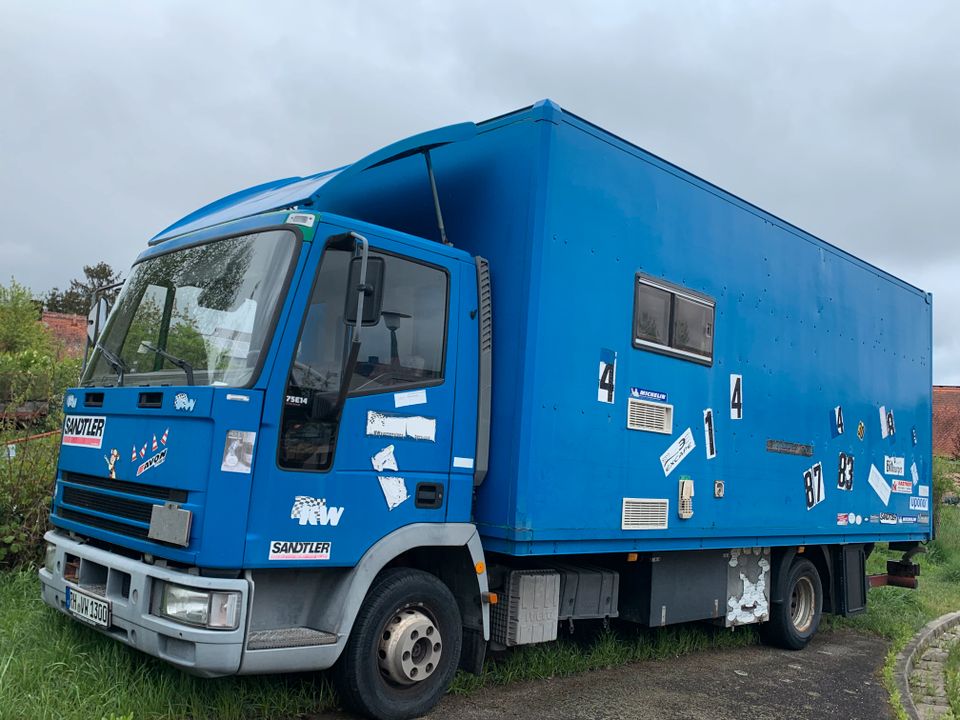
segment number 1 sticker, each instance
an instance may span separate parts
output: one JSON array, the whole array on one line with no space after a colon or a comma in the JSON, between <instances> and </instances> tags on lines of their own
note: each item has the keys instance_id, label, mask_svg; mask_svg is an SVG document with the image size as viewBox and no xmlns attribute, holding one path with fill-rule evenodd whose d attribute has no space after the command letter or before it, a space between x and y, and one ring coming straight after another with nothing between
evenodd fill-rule
<instances>
[{"instance_id":1,"label":"number 1 sticker","mask_svg":"<svg viewBox=\"0 0 960 720\"><path fill-rule=\"evenodd\" d=\"M742 375L736 374L730 374L730 417L734 420L741 420L743 416L742 379Z\"/></svg>"},{"instance_id":2,"label":"number 1 sticker","mask_svg":"<svg viewBox=\"0 0 960 720\"><path fill-rule=\"evenodd\" d=\"M616 352L605 348L601 348L598 376L598 393L597 398L599 402L613 404L615 396L616 364L617 360L617 356Z\"/></svg>"}]
</instances>

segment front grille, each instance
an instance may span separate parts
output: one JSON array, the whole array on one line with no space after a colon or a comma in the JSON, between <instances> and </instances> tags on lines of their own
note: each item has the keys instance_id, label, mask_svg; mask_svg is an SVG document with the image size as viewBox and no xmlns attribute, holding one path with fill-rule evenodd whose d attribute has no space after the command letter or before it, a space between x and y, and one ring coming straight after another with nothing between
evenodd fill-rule
<instances>
[{"instance_id":1,"label":"front grille","mask_svg":"<svg viewBox=\"0 0 960 720\"><path fill-rule=\"evenodd\" d=\"M117 497L70 486L64 486L62 498L64 503L75 506L146 523L150 522L153 507L153 503Z\"/></svg>"},{"instance_id":2,"label":"front grille","mask_svg":"<svg viewBox=\"0 0 960 720\"><path fill-rule=\"evenodd\" d=\"M100 477L71 472L62 472L62 478L63 482L111 490L128 494L154 498L165 501L182 503L187 501L187 492L184 490Z\"/></svg>"},{"instance_id":3,"label":"front grille","mask_svg":"<svg viewBox=\"0 0 960 720\"><path fill-rule=\"evenodd\" d=\"M111 520L61 507L57 511L57 515L62 518L112 532L141 539L147 539L148 528L143 527L133 526L128 524Z\"/></svg>"}]
</instances>

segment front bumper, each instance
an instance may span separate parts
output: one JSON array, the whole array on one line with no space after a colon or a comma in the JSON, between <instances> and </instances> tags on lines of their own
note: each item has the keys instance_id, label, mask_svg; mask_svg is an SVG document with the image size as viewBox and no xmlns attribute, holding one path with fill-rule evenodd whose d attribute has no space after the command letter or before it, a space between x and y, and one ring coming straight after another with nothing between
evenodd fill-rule
<instances>
[{"instance_id":1,"label":"front bumper","mask_svg":"<svg viewBox=\"0 0 960 720\"><path fill-rule=\"evenodd\" d=\"M42 598L45 603L67 615L66 590L69 586L110 601L112 613L110 628L91 626L109 636L139 650L164 660L188 672L205 677L216 677L235 674L239 671L243 653L251 587L247 579L226 579L202 577L155 566L90 546L55 532L47 532L45 540L57 546L53 573L43 568L39 571ZM213 630L190 627L150 614L151 593L157 580L169 581L184 586L205 590L237 591L241 593L239 626L236 630ZM68 582L62 574L66 565L66 554L79 559L78 583Z\"/></svg>"}]
</instances>

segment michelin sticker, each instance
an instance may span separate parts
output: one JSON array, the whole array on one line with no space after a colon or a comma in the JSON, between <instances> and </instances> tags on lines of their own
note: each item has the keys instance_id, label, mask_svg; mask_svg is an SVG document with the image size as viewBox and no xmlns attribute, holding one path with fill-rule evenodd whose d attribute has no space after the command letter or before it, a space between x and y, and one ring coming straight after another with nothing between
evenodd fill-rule
<instances>
[{"instance_id":1,"label":"michelin sticker","mask_svg":"<svg viewBox=\"0 0 960 720\"><path fill-rule=\"evenodd\" d=\"M397 438L406 438L425 441L435 442L436 430L436 419L419 416L411 416L393 415L369 410L367 414L366 435L371 436L377 436Z\"/></svg>"},{"instance_id":2,"label":"michelin sticker","mask_svg":"<svg viewBox=\"0 0 960 720\"><path fill-rule=\"evenodd\" d=\"M329 560L332 546L331 542L326 541L320 542L280 541L270 541L268 560Z\"/></svg>"},{"instance_id":3,"label":"michelin sticker","mask_svg":"<svg viewBox=\"0 0 960 720\"><path fill-rule=\"evenodd\" d=\"M391 476L379 476L378 479L389 510L393 510L409 498L408 492L404 478Z\"/></svg>"},{"instance_id":4,"label":"michelin sticker","mask_svg":"<svg viewBox=\"0 0 960 720\"><path fill-rule=\"evenodd\" d=\"M67 415L64 419L62 435L62 445L101 449L106 422L106 416L79 416Z\"/></svg>"},{"instance_id":5,"label":"michelin sticker","mask_svg":"<svg viewBox=\"0 0 960 720\"><path fill-rule=\"evenodd\" d=\"M179 411L192 412L194 409L196 400L194 398L190 398L186 392L179 392L174 397L174 409Z\"/></svg>"},{"instance_id":6,"label":"michelin sticker","mask_svg":"<svg viewBox=\"0 0 960 720\"><path fill-rule=\"evenodd\" d=\"M677 439L660 457L661 463L665 476L669 476L676 467L695 447L695 442L690 428L687 428Z\"/></svg>"},{"instance_id":7,"label":"michelin sticker","mask_svg":"<svg viewBox=\"0 0 960 720\"><path fill-rule=\"evenodd\" d=\"M883 476L875 466L871 463L870 471L868 477L868 482L874 490L885 506L889 504L891 489ZM883 522L882 517L880 522Z\"/></svg>"},{"instance_id":8,"label":"michelin sticker","mask_svg":"<svg viewBox=\"0 0 960 720\"><path fill-rule=\"evenodd\" d=\"M928 511L929 509L929 498L925 497L919 497L911 496L909 499L909 510Z\"/></svg>"},{"instance_id":9,"label":"michelin sticker","mask_svg":"<svg viewBox=\"0 0 960 720\"><path fill-rule=\"evenodd\" d=\"M632 397L653 402L666 403L668 399L667 393L649 390L637 387L631 387L630 393Z\"/></svg>"},{"instance_id":10,"label":"michelin sticker","mask_svg":"<svg viewBox=\"0 0 960 720\"><path fill-rule=\"evenodd\" d=\"M250 474L256 437L256 432L230 430L227 431L221 465L221 471L239 473Z\"/></svg>"},{"instance_id":11,"label":"michelin sticker","mask_svg":"<svg viewBox=\"0 0 960 720\"><path fill-rule=\"evenodd\" d=\"M308 496L296 496L291 511L290 517L299 521L300 526L310 525L337 526L344 512L344 507L327 506L324 498L316 498Z\"/></svg>"},{"instance_id":12,"label":"michelin sticker","mask_svg":"<svg viewBox=\"0 0 960 720\"><path fill-rule=\"evenodd\" d=\"M903 457L897 457L885 456L884 461L885 471L884 469L885 474L901 477L904 475L904 464L905 462Z\"/></svg>"}]
</instances>

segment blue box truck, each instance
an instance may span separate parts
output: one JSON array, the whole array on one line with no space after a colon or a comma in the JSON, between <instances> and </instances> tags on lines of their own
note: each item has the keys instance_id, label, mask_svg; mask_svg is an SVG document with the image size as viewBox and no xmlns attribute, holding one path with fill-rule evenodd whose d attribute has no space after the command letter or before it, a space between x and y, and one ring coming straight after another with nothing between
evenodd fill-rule
<instances>
[{"instance_id":1,"label":"blue box truck","mask_svg":"<svg viewBox=\"0 0 960 720\"><path fill-rule=\"evenodd\" d=\"M846 615L864 610L870 584L916 585L914 555L931 536L931 299L930 295L547 101L484 122L453 125L407 138L337 170L258 185L209 204L157 234L139 256L92 352L79 386L68 391L42 588L44 602L116 639L200 676L332 669L343 702L371 718L406 718L423 714L440 698L458 667L478 672L488 649L548 641L574 620L618 618L652 627L703 619L728 628L758 622L765 640L799 650L816 631L822 612ZM864 562L878 541L904 553L883 575L867 578Z\"/></svg>"}]
</instances>

